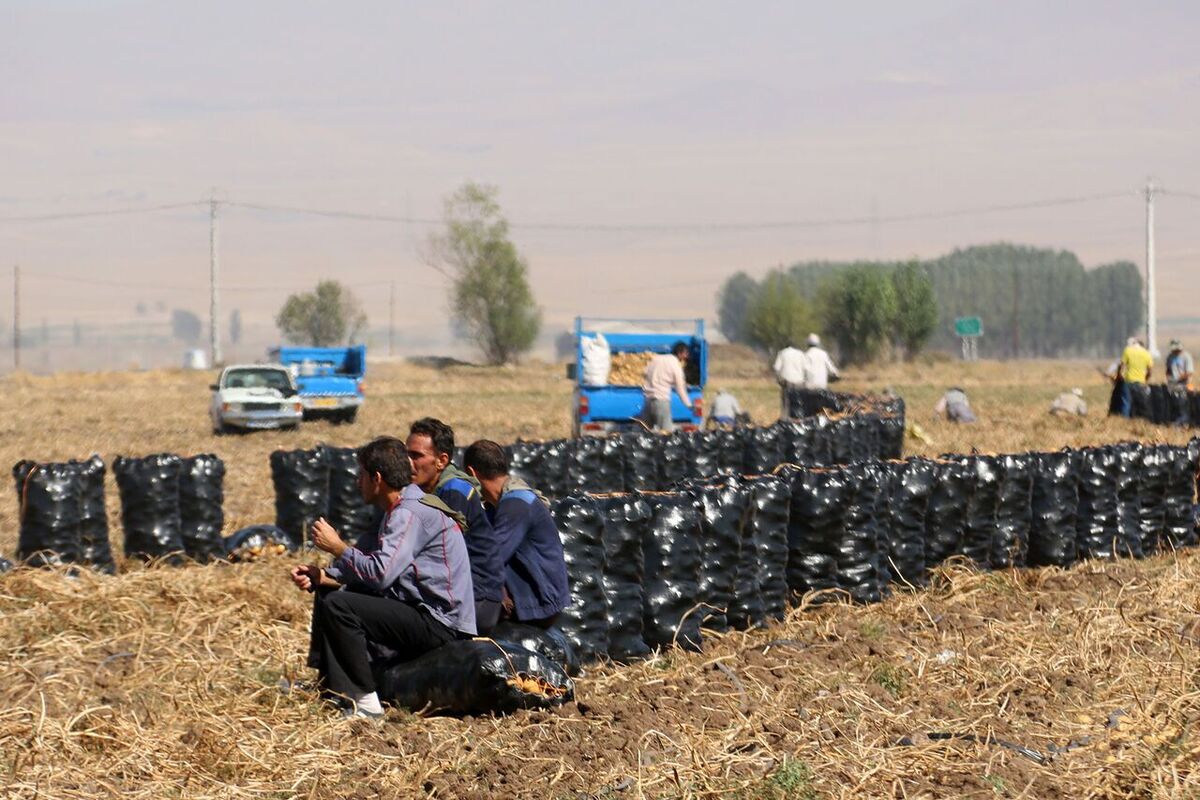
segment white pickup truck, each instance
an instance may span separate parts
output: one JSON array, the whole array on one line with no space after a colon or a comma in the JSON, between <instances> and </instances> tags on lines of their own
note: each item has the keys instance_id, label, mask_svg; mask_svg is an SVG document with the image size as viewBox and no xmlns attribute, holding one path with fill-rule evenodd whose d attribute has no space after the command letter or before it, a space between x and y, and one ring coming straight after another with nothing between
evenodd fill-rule
<instances>
[{"instance_id":1,"label":"white pickup truck","mask_svg":"<svg viewBox=\"0 0 1200 800\"><path fill-rule=\"evenodd\" d=\"M209 387L213 391L210 412L214 434L222 434L233 428L248 430L279 428L284 429L296 429L303 417L303 408L289 370L281 365L236 365L227 367L223 370L217 383Z\"/></svg>"}]
</instances>

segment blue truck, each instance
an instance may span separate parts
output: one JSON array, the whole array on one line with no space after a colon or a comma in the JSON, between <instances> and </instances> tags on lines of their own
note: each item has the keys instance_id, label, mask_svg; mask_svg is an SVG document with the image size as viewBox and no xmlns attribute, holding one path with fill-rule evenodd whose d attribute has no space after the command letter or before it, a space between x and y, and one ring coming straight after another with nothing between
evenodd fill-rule
<instances>
[{"instance_id":1,"label":"blue truck","mask_svg":"<svg viewBox=\"0 0 1200 800\"><path fill-rule=\"evenodd\" d=\"M305 419L324 417L339 422L353 423L364 400L364 379L366 368L366 345L356 345L345 347L314 347L284 346L271 349L268 354L275 361L287 367L292 374L296 384Z\"/></svg>"},{"instance_id":2,"label":"blue truck","mask_svg":"<svg viewBox=\"0 0 1200 800\"><path fill-rule=\"evenodd\" d=\"M708 350L703 319L617 319L576 317L574 331L576 359L568 373L576 382L573 400L573 431L575 436L593 436L642 428L636 418L641 415L644 405L640 375L623 377L620 386L607 379L605 383L588 383L589 374L596 371L586 369L585 349L593 352L600 336L612 355L620 353L669 353L675 343L682 341L689 347L690 354L685 371L688 393L693 410L686 408L678 396L672 393L672 417L677 428L693 431L703 423L702 397L707 378L707 362Z\"/></svg>"}]
</instances>

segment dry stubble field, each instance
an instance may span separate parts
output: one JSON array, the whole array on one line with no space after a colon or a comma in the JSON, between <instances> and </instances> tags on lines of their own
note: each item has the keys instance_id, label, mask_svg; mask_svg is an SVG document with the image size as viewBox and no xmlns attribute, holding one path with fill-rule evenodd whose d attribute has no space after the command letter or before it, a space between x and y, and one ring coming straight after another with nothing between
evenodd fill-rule
<instances>
[{"instance_id":1,"label":"dry stubble field","mask_svg":"<svg viewBox=\"0 0 1200 800\"><path fill-rule=\"evenodd\" d=\"M1200 557L1187 552L1142 562L1088 563L1073 569L980 574L952 565L921 593L901 592L878 606L801 608L772 629L709 638L704 654L666 653L631 668L594 668L577 681L578 702L557 713L526 713L507 718L421 718L393 710L383 726L338 720L305 695L280 695L278 677L301 675L309 599L288 587L284 562L130 570L116 577L19 570L0 577L0 795L7 797L636 797L1196 797L1200 682L1196 678L1200 633ZM0 462L123 454L218 452L226 461L227 530L274 517L267 454L278 447L360 443L377 434L402 434L412 419L429 413L453 422L463 439L565 436L570 388L557 367L435 369L399 364L371 366L366 407L355 426L309 423L299 432L213 438L205 414L209 376L172 371L0 379ZM1102 408L1108 391L1090 364L1070 362L888 365L851 373L839 388L854 391L891 387L903 396L932 443L910 442L909 452L1044 449L1133 438L1185 441L1187 434L1123 420L1053 420L1043 412L1056 392L1078 384ZM711 387L728 386L760 422L777 412L777 393L759 364L728 350L715 359ZM978 408L981 424L960 428L928 420L933 401L950 382L966 387ZM17 503L12 493L0 505L0 552L11 554L16 539ZM1041 764L998 740L1054 755ZM119 547L118 506L110 478L110 521Z\"/></svg>"}]
</instances>

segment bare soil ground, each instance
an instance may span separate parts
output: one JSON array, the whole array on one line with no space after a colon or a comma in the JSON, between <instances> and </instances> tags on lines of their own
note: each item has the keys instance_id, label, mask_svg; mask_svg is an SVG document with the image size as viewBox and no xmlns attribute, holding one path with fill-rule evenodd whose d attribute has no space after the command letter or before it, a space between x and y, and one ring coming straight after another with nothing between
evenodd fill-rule
<instances>
[{"instance_id":1,"label":"bare soil ground","mask_svg":"<svg viewBox=\"0 0 1200 800\"><path fill-rule=\"evenodd\" d=\"M303 691L284 696L275 688L279 677L302 677L309 600L285 581L286 560L177 569L132 567L117 577L20 570L0 577L0 795L8 797L688 797L1180 797L1200 795L1195 724L1200 717L1200 553L1187 552L1140 562L1090 562L1074 568L979 574L951 564L925 591L902 591L875 607L808 603L771 629L709 638L703 654L668 652L637 666L594 668L577 681L578 702L557 713L522 713L508 718L426 719L392 710L382 726L339 720ZM90 455L217 452L227 461L227 531L274 518L267 454L277 447L308 447L320 441L353 446L381 433L403 434L411 419L428 414L452 421L464 441L565 436L570 389L557 366L503 369L372 366L368 404L353 427L310 422L299 432L213 438L205 412L209 375L172 372L10 377L0 383L0 464ZM910 452L1046 449L1132 438L1185 441L1189 433L1101 417L1108 391L1091 364L1068 362L891 365L851 372L839 388L853 391L894 387L932 442L910 441ZM751 357L728 350L715 358L712 387L729 386L759 421L778 413L777 390ZM969 390L982 421L969 429L924 419L939 393L953 383ZM1055 393L1079 384L1097 411L1086 420L1058 420L1044 413ZM0 503L0 552L11 554L16 541L16 499ZM119 508L110 482L110 518L119 550Z\"/></svg>"}]
</instances>

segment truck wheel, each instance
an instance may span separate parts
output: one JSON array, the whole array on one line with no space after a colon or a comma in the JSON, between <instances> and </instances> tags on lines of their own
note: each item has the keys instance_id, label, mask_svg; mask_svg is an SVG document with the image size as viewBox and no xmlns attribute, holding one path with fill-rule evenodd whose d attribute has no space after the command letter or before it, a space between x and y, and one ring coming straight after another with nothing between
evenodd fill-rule
<instances>
[{"instance_id":1,"label":"truck wheel","mask_svg":"<svg viewBox=\"0 0 1200 800\"><path fill-rule=\"evenodd\" d=\"M216 436L222 436L228 433L229 431L228 427L223 423L219 422L214 424L213 429L213 434Z\"/></svg>"},{"instance_id":2,"label":"truck wheel","mask_svg":"<svg viewBox=\"0 0 1200 800\"><path fill-rule=\"evenodd\" d=\"M357 413L357 408L351 408L343 411L340 417L340 421L347 424L352 424L355 422Z\"/></svg>"}]
</instances>

